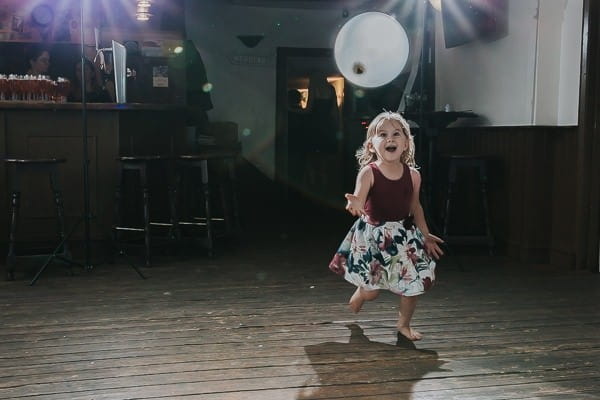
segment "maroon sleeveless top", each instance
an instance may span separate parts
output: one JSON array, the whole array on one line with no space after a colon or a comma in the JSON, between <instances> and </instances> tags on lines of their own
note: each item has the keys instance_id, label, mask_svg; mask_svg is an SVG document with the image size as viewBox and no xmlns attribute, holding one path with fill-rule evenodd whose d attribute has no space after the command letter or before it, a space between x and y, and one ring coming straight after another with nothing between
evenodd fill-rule
<instances>
[{"instance_id":1,"label":"maroon sleeveless top","mask_svg":"<svg viewBox=\"0 0 600 400\"><path fill-rule=\"evenodd\" d=\"M374 177L374 181L367 196L364 208L371 224L378 224L390 221L399 221L404 219L409 216L413 191L413 185L411 177L410 168L405 164L403 164L404 170L400 179L394 180L386 178L375 163L370 163L369 166L372 170Z\"/></svg>"}]
</instances>

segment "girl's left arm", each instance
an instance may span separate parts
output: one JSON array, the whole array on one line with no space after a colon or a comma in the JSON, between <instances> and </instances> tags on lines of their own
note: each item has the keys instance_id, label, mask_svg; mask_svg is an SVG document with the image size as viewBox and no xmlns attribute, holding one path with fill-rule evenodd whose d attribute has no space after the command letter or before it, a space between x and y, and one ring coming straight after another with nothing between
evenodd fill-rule
<instances>
[{"instance_id":1,"label":"girl's left arm","mask_svg":"<svg viewBox=\"0 0 600 400\"><path fill-rule=\"evenodd\" d=\"M430 233L429 229L426 222L423 209L420 200L420 195L421 177L418 170L411 168L410 171L413 184L413 196L411 204L411 213L413 216L415 225L422 233L425 239L425 249L427 253L437 259L444 253L439 246L440 243L444 243L442 239Z\"/></svg>"}]
</instances>

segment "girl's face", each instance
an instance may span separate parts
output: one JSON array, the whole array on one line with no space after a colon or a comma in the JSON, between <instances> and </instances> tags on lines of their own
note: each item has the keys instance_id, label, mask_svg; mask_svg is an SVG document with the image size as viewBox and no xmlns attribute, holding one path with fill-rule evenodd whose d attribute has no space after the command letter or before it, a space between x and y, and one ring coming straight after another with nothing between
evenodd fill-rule
<instances>
[{"instance_id":1,"label":"girl's face","mask_svg":"<svg viewBox=\"0 0 600 400\"><path fill-rule=\"evenodd\" d=\"M408 139L399 122L385 119L377 127L374 135L368 143L369 151L376 153L377 159L386 162L400 162L401 156L408 148L409 144Z\"/></svg>"}]
</instances>

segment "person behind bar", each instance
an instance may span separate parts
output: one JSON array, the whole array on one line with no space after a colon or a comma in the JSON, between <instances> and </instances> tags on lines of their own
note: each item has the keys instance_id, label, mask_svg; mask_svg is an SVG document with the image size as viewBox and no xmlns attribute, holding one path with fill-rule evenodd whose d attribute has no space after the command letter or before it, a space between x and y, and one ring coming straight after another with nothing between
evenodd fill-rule
<instances>
[{"instance_id":1,"label":"person behind bar","mask_svg":"<svg viewBox=\"0 0 600 400\"><path fill-rule=\"evenodd\" d=\"M47 75L50 64L50 53L48 49L39 45L31 45L25 49L27 61L26 72L29 75Z\"/></svg>"},{"instance_id":2,"label":"person behind bar","mask_svg":"<svg viewBox=\"0 0 600 400\"><path fill-rule=\"evenodd\" d=\"M213 107L211 96L212 85L208 79L207 72L200 53L193 41L188 39L184 43L185 69L187 86L186 87L186 125L196 127L196 135L205 135L209 134L210 123L208 113ZM216 137L217 140L222 140L223 138Z\"/></svg>"},{"instance_id":3,"label":"person behind bar","mask_svg":"<svg viewBox=\"0 0 600 400\"><path fill-rule=\"evenodd\" d=\"M443 253L439 245L444 242L429 232L419 197L421 177L416 167L414 141L408 124L400 114L386 111L376 116L368 126L366 139L356 154L360 168L357 178L354 193L345 195L347 202L346 209L354 216L359 217L341 244L329 266L330 269L357 287L349 302L349 308L357 314L365 301L375 299L382 288L400 296L399 315L397 325L398 333L410 340L419 340L423 336L409 325L415 309L417 298L431 287L435 279L435 262Z\"/></svg>"},{"instance_id":4,"label":"person behind bar","mask_svg":"<svg viewBox=\"0 0 600 400\"><path fill-rule=\"evenodd\" d=\"M296 89L290 89L288 92L288 113L287 115L288 123L287 127L288 131L288 167L290 183L295 186L302 188L305 184L305 178L308 152L312 150L310 143L307 139L309 135L308 122L308 116L306 112L302 107L302 93Z\"/></svg>"},{"instance_id":5,"label":"person behind bar","mask_svg":"<svg viewBox=\"0 0 600 400\"><path fill-rule=\"evenodd\" d=\"M86 59L84 64L85 70L85 80L86 102L93 103L114 102L110 95L108 90L102 85L102 80L100 71L96 68L92 62ZM74 102L82 102L82 81L81 62L80 60L75 64L74 77L71 87L71 92L67 101Z\"/></svg>"}]
</instances>

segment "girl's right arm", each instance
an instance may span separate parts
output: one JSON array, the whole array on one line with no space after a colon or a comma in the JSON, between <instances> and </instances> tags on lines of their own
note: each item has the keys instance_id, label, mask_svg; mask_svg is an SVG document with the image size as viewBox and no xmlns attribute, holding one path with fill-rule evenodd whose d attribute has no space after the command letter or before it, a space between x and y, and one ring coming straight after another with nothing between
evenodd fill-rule
<instances>
[{"instance_id":1,"label":"girl's right arm","mask_svg":"<svg viewBox=\"0 0 600 400\"><path fill-rule=\"evenodd\" d=\"M367 195L373 183L373 173L370 167L366 166L359 171L356 182L355 189L353 194L345 194L345 198L347 199L347 204L345 208L354 216L358 216L365 215L364 206Z\"/></svg>"}]
</instances>

